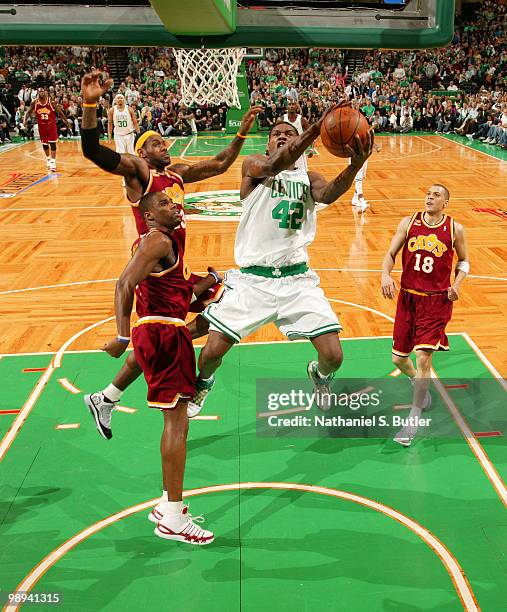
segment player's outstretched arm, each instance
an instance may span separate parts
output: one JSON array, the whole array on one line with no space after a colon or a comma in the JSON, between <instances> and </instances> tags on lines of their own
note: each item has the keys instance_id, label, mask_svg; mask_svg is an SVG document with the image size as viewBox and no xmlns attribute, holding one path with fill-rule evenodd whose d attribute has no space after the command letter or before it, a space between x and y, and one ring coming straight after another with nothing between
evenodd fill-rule
<instances>
[{"instance_id":1,"label":"player's outstretched arm","mask_svg":"<svg viewBox=\"0 0 507 612\"><path fill-rule=\"evenodd\" d=\"M172 166L176 172L180 175L185 183L190 183L203 180L213 176L219 175L225 172L237 158L242 148L247 135L253 125L256 117L263 109L262 107L252 107L244 115L237 135L229 145L214 157L208 160L204 160L193 165L187 164L176 164Z\"/></svg>"},{"instance_id":2,"label":"player's outstretched arm","mask_svg":"<svg viewBox=\"0 0 507 612\"><path fill-rule=\"evenodd\" d=\"M312 187L312 194L315 201L325 204L330 204L334 202L350 188L357 173L371 154L373 150L374 140L373 130L369 130L367 142L364 146L357 134L355 138L355 149L348 147L349 152L351 156L351 162L334 180L327 182L320 174L313 172L308 172Z\"/></svg>"},{"instance_id":3,"label":"player's outstretched arm","mask_svg":"<svg viewBox=\"0 0 507 612\"><path fill-rule=\"evenodd\" d=\"M134 293L136 285L143 280L154 270L160 259L166 258L170 265L174 265L176 258L171 239L161 232L154 232L144 238L120 276L116 284L115 293L115 311L118 336L104 345L103 350L113 357L120 357L126 350L130 336L130 321L134 298Z\"/></svg>"},{"instance_id":4,"label":"player's outstretched arm","mask_svg":"<svg viewBox=\"0 0 507 612\"><path fill-rule=\"evenodd\" d=\"M382 266L382 274L381 289L383 297L390 299L394 299L397 287L395 281L391 278L391 273L395 263L396 256L404 244L411 217L407 216L401 220L387 252L384 258Z\"/></svg>"},{"instance_id":5,"label":"player's outstretched arm","mask_svg":"<svg viewBox=\"0 0 507 612\"><path fill-rule=\"evenodd\" d=\"M448 288L448 298L452 301L459 299L459 287L469 272L470 266L465 232L464 228L461 224L455 223L454 229L455 231L455 238L454 247L458 257L458 261L455 270L455 277L451 287Z\"/></svg>"},{"instance_id":6,"label":"player's outstretched arm","mask_svg":"<svg viewBox=\"0 0 507 612\"><path fill-rule=\"evenodd\" d=\"M112 78L100 83L100 72L94 72L85 75L82 80L81 89L83 100L83 114L81 132L82 151L85 157L93 162L102 169L113 174L120 175L128 179L138 179L143 185L147 183L149 171L145 162L136 156L128 154L119 154L106 147L100 145L96 110L99 99L113 84Z\"/></svg>"},{"instance_id":7,"label":"player's outstretched arm","mask_svg":"<svg viewBox=\"0 0 507 612\"><path fill-rule=\"evenodd\" d=\"M212 267L208 267L208 274L202 278L194 284L193 292L195 297L197 298L217 283L223 282L223 277Z\"/></svg>"}]
</instances>

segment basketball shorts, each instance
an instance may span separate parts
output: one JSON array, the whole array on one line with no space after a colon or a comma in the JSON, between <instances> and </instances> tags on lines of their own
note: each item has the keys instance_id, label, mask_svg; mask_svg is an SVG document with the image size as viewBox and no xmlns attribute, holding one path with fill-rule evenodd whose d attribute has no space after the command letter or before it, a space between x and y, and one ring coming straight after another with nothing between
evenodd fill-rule
<instances>
[{"instance_id":1,"label":"basketball shorts","mask_svg":"<svg viewBox=\"0 0 507 612\"><path fill-rule=\"evenodd\" d=\"M38 124L39 137L42 144L56 143L58 140L58 132L56 124Z\"/></svg>"},{"instance_id":2,"label":"basketball shorts","mask_svg":"<svg viewBox=\"0 0 507 612\"><path fill-rule=\"evenodd\" d=\"M127 153L134 155L135 154L134 145L135 137L135 133L134 132L124 135L114 135L115 148L116 152L120 154Z\"/></svg>"},{"instance_id":3,"label":"basketball shorts","mask_svg":"<svg viewBox=\"0 0 507 612\"><path fill-rule=\"evenodd\" d=\"M200 313L211 303L219 299L224 289L224 285L221 283L216 283L190 304L189 312ZM196 274L192 273L189 280L194 285L201 280L203 277Z\"/></svg>"},{"instance_id":4,"label":"basketball shorts","mask_svg":"<svg viewBox=\"0 0 507 612\"><path fill-rule=\"evenodd\" d=\"M195 354L190 334L183 321L160 316L142 317L135 325L132 331L132 340L136 359L143 371L148 387L147 403L149 407L161 409L169 409L175 407L179 399L190 398L195 394Z\"/></svg>"},{"instance_id":5,"label":"basketball shorts","mask_svg":"<svg viewBox=\"0 0 507 612\"><path fill-rule=\"evenodd\" d=\"M234 270L229 270L224 281L225 289L219 300L209 305L202 314L210 323L210 330L220 331L236 342L247 336L265 324L273 322L284 335L290 340L302 338L314 338L329 332L338 332L342 329L337 317L319 285L320 280L317 274L310 270L302 274L278 278L267 278Z\"/></svg>"},{"instance_id":6,"label":"basketball shorts","mask_svg":"<svg viewBox=\"0 0 507 612\"><path fill-rule=\"evenodd\" d=\"M402 289L399 293L393 333L393 354L400 356L407 356L414 350L422 349L433 350L449 350L449 345L445 330L447 324L451 318L453 306L446 293L441 293L429 295L420 295L411 293Z\"/></svg>"}]
</instances>

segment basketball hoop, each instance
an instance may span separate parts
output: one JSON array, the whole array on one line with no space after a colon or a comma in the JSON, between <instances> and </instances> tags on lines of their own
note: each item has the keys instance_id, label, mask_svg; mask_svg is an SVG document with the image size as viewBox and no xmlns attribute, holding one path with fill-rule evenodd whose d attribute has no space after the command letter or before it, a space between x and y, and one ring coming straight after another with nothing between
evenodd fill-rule
<instances>
[{"instance_id":1,"label":"basketball hoop","mask_svg":"<svg viewBox=\"0 0 507 612\"><path fill-rule=\"evenodd\" d=\"M178 67L178 74L181 86L182 101L188 106L199 105L218 105L224 103L230 106L241 107L239 100L236 78L244 53L244 49L236 48L206 49L173 49Z\"/></svg>"}]
</instances>

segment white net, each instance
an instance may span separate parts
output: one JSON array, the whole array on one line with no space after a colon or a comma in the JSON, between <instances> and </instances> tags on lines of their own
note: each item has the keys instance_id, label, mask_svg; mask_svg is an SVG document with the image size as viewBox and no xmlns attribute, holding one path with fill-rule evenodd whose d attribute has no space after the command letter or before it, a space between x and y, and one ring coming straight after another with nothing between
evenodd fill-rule
<instances>
[{"instance_id":1,"label":"white net","mask_svg":"<svg viewBox=\"0 0 507 612\"><path fill-rule=\"evenodd\" d=\"M223 103L240 108L236 78L244 53L244 49L236 48L228 49L174 49L181 88L182 100L187 106L198 105L218 105Z\"/></svg>"}]
</instances>

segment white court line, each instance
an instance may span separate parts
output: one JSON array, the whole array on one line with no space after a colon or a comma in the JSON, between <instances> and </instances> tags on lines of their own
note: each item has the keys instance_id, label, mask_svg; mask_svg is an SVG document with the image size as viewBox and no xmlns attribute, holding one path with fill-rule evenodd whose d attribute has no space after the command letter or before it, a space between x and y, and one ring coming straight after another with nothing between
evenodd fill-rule
<instances>
[{"instance_id":1,"label":"white court line","mask_svg":"<svg viewBox=\"0 0 507 612\"><path fill-rule=\"evenodd\" d=\"M434 135L448 142L450 142L463 148L468 151L471 151L475 153L479 153L486 156L490 159L494 159L498 162L505 162L505 161L489 153L473 148L470 146L466 146L466 143L462 143L451 139L448 139L443 136L439 134Z\"/></svg>"},{"instance_id":2,"label":"white court line","mask_svg":"<svg viewBox=\"0 0 507 612\"><path fill-rule=\"evenodd\" d=\"M474 351L480 359L493 375L494 377L503 388L507 392L507 383L497 370L469 335L468 333L463 332L461 335L466 341Z\"/></svg>"},{"instance_id":3,"label":"white court line","mask_svg":"<svg viewBox=\"0 0 507 612\"><path fill-rule=\"evenodd\" d=\"M5 455L41 394L56 368L60 367L62 356L67 347L76 339L85 333L101 324L116 318L110 317L93 324L75 334L68 340L67 340L57 352L38 382L32 391L20 412L16 417L13 422L10 429L0 442L0 463Z\"/></svg>"},{"instance_id":4,"label":"white court line","mask_svg":"<svg viewBox=\"0 0 507 612\"><path fill-rule=\"evenodd\" d=\"M58 383L64 388L68 391L73 394L77 394L81 393L81 390L76 387L66 378L59 378L61 379L57 379Z\"/></svg>"},{"instance_id":5,"label":"white court line","mask_svg":"<svg viewBox=\"0 0 507 612\"><path fill-rule=\"evenodd\" d=\"M12 290L0 291L0 296L31 291L46 289L75 286L90 284L94 284L112 282L116 282L118 278L106 278L108 279L89 280L40 286ZM381 269L346 268L313 268L311 269L317 272L333 271L340 272L345 272L376 273L382 273ZM475 278L485 280L487 280L507 282L507 278L493 276L468 274L466 278ZM402 270L393 270L392 272L396 274L400 274ZM197 274L205 274L205 272L194 272ZM222 270L220 271L224 272L227 270Z\"/></svg>"},{"instance_id":6,"label":"white court line","mask_svg":"<svg viewBox=\"0 0 507 612\"><path fill-rule=\"evenodd\" d=\"M476 457L504 505L507 507L507 489L503 481L496 470L493 464L477 439L456 405L434 370L431 368L431 374L434 384L452 416L458 427L461 431L470 448Z\"/></svg>"},{"instance_id":7,"label":"white court line","mask_svg":"<svg viewBox=\"0 0 507 612\"><path fill-rule=\"evenodd\" d=\"M460 564L454 556L440 540L426 528L411 518L393 508L371 499L345 491L326 487L295 483L273 482L245 482L210 486L183 492L183 498L210 493L255 489L293 490L314 493L333 497L358 504L390 517L410 530L425 542L428 547L438 556L448 573L464 608L468 612L478 612L479 608L473 591ZM152 507L160 500L155 499L127 508L91 525L75 535L56 548L37 564L22 580L14 592L30 592L35 586L43 575L70 551L82 542L99 531L120 520ZM4 612L16 612L20 606L15 604L5 606Z\"/></svg>"},{"instance_id":8,"label":"white court line","mask_svg":"<svg viewBox=\"0 0 507 612\"><path fill-rule=\"evenodd\" d=\"M29 291L33 291L45 289L65 287L99 283L115 282L119 279L115 278L110 278L108 279L90 280L73 282L67 283L56 284L19 289L4 291L0 292L0 295L19 293Z\"/></svg>"},{"instance_id":9,"label":"white court line","mask_svg":"<svg viewBox=\"0 0 507 612\"><path fill-rule=\"evenodd\" d=\"M394 323L394 318L386 314L372 308L355 303L331 298L326 298L331 302L339 303L359 308L360 309L368 311L378 315Z\"/></svg>"},{"instance_id":10,"label":"white court line","mask_svg":"<svg viewBox=\"0 0 507 612\"><path fill-rule=\"evenodd\" d=\"M248 344L256 345L277 344L288 344L309 343L309 340L299 339L300 340L255 341L235 344L233 348L236 347L246 346ZM38 356L36 355L54 355L57 351L42 351L40 352L10 353L1 353L0 358L5 357ZM376 339L385 339L392 338L392 336L384 335L386 336L371 336L349 337L341 337L341 341L367 340ZM104 353L103 349L84 349L80 350L69 350L65 351L65 355L74 354L97 353ZM459 332L450 332L446 335L461 335ZM194 347L199 348L205 346L202 344L195 344ZM127 351L133 351L130 347Z\"/></svg>"},{"instance_id":11,"label":"white court line","mask_svg":"<svg viewBox=\"0 0 507 612\"><path fill-rule=\"evenodd\" d=\"M79 423L74 423L72 424L60 424L55 426L55 429L58 430L77 429L81 426L80 425Z\"/></svg>"},{"instance_id":12,"label":"white court line","mask_svg":"<svg viewBox=\"0 0 507 612\"><path fill-rule=\"evenodd\" d=\"M0 213L7 213L15 211L33 211L50 212L56 210L63 210L67 211L76 210L90 210L113 209L118 209L131 208L127 205L104 205L102 206L78 206L56 207L47 208L43 207L21 208L7 208L0 210Z\"/></svg>"},{"instance_id":13,"label":"white court line","mask_svg":"<svg viewBox=\"0 0 507 612\"><path fill-rule=\"evenodd\" d=\"M10 208L4 208L0 210L0 214L4 213L24 211L34 211L49 212L59 210L63 210L67 211L78 210L125 209L129 209L131 205L113 205L91 206L78 206L56 207L46 208L42 207ZM230 217L211 217L207 218L199 217L198 213L193 214L187 214L187 220L194 220L205 221L234 221L239 222L239 217L232 218ZM458 200L468 201L475 200L506 200L507 196L496 195L492 196L461 197L455 196L452 197L453 201ZM422 198L397 198L394 200L390 198L384 198L380 199L368 198L369 202L406 202L412 201L415 202L420 202ZM323 210L329 207L326 206Z\"/></svg>"},{"instance_id":14,"label":"white court line","mask_svg":"<svg viewBox=\"0 0 507 612\"><path fill-rule=\"evenodd\" d=\"M115 319L115 315L107 318L90 325L84 329L77 332L66 341L60 348L57 352L54 358L54 368L60 368L63 354L67 348L71 344L77 339L89 331L103 324Z\"/></svg>"},{"instance_id":15,"label":"white court line","mask_svg":"<svg viewBox=\"0 0 507 612\"><path fill-rule=\"evenodd\" d=\"M124 412L122 413L132 414L137 412L137 409L132 408L124 406L116 405L114 408L115 411Z\"/></svg>"},{"instance_id":16,"label":"white court line","mask_svg":"<svg viewBox=\"0 0 507 612\"><path fill-rule=\"evenodd\" d=\"M185 147L180 155L175 157L177 157L184 161L190 161L185 159L185 155L188 150L193 143L194 145L197 141L197 136L192 136L190 140Z\"/></svg>"},{"instance_id":17,"label":"white court line","mask_svg":"<svg viewBox=\"0 0 507 612\"><path fill-rule=\"evenodd\" d=\"M51 362L30 394L21 411L16 417L13 422L10 429L0 442L0 462L1 462L29 414L34 405L40 396L43 390L50 378L54 370L53 362Z\"/></svg>"}]
</instances>

